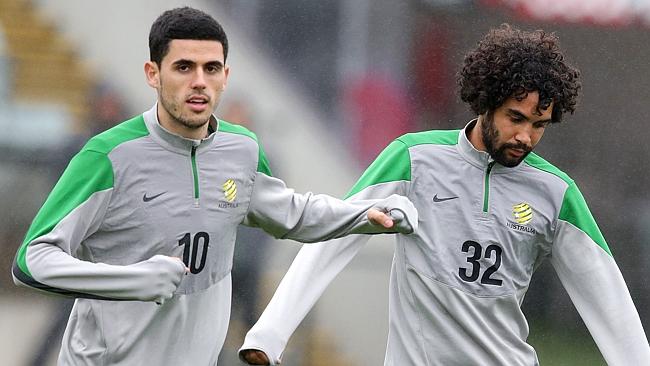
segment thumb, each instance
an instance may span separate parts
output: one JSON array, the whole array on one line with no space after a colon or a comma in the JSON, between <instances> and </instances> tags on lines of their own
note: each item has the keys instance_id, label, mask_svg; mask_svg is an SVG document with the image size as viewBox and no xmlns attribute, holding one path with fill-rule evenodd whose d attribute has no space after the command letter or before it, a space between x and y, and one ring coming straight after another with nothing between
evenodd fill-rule
<instances>
[{"instance_id":1,"label":"thumb","mask_svg":"<svg viewBox=\"0 0 650 366\"><path fill-rule=\"evenodd\" d=\"M393 227L394 223L391 217L384 213L376 209L372 208L368 211L367 217L369 221L374 224L382 226L385 228L389 228Z\"/></svg>"}]
</instances>

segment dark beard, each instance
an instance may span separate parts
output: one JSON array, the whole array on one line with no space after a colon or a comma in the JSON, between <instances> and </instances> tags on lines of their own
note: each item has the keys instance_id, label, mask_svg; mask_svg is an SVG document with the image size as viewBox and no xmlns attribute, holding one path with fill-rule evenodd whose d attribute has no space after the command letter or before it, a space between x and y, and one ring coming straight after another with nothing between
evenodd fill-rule
<instances>
[{"instance_id":1,"label":"dark beard","mask_svg":"<svg viewBox=\"0 0 650 366\"><path fill-rule=\"evenodd\" d=\"M504 143L497 147L496 145L498 141L499 133L495 126L492 111L487 112L485 117L481 124L481 134L483 143L487 151L494 161L506 167L514 167L520 164L532 150L531 147L522 143L516 144ZM508 158L505 150L510 148L524 150L525 152L520 158L514 159Z\"/></svg>"}]
</instances>

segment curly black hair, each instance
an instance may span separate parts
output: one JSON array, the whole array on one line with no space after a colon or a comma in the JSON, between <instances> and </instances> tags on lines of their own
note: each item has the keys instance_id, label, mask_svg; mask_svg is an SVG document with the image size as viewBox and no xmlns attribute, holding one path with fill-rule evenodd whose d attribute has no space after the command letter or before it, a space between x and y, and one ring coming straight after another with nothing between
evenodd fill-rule
<instances>
[{"instance_id":1,"label":"curly black hair","mask_svg":"<svg viewBox=\"0 0 650 366\"><path fill-rule=\"evenodd\" d=\"M461 98L477 114L482 114L500 107L510 97L525 98L528 92L539 92L539 109L544 110L553 102L552 122L560 122L564 112L574 113L581 84L579 80L580 71L566 62L555 33L547 33L541 30L530 32L520 30L503 23L499 28L493 29L480 41L475 49L466 54L457 79Z\"/></svg>"}]
</instances>

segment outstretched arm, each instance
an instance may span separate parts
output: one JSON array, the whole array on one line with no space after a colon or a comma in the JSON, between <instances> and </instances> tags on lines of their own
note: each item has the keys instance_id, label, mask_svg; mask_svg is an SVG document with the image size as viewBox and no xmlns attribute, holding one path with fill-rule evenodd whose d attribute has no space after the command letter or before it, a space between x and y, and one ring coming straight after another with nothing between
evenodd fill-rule
<instances>
[{"instance_id":1,"label":"outstretched arm","mask_svg":"<svg viewBox=\"0 0 650 366\"><path fill-rule=\"evenodd\" d=\"M331 282L352 259L371 237L367 235L351 235L346 237L333 240L326 242L303 246L283 279L266 309L258 321L248 333L240 351L240 358L244 361L254 365L269 362L273 365L279 364L283 352L290 337ZM405 193L408 182L393 182L368 187L350 199L383 196L394 192ZM379 210L374 214L372 209L369 213L371 220L380 221L387 218Z\"/></svg>"},{"instance_id":2,"label":"outstretched arm","mask_svg":"<svg viewBox=\"0 0 650 366\"><path fill-rule=\"evenodd\" d=\"M248 212L244 221L245 225L260 227L277 238L290 239L306 243L324 241L352 234L411 233L417 229L418 217L416 208L407 198L396 194L387 195L382 199L359 199L343 201L326 195L306 194L297 194L280 180L258 172Z\"/></svg>"},{"instance_id":3,"label":"outstretched arm","mask_svg":"<svg viewBox=\"0 0 650 366\"><path fill-rule=\"evenodd\" d=\"M340 239L304 246L294 260L289 270L281 282L271 301L257 323L248 333L240 354L242 360L254 365L279 364L281 355L290 337L333 279L350 261L369 239L369 235L351 235ZM362 225L355 226L361 232L381 232L396 227L405 232L413 232L412 227L401 210L386 208L395 206L388 199L369 209ZM385 185L380 189L367 189L365 195L375 195L400 187L400 183L391 186ZM417 211L410 217L417 216ZM357 200L350 200L352 204Z\"/></svg>"},{"instance_id":4,"label":"outstretched arm","mask_svg":"<svg viewBox=\"0 0 650 366\"><path fill-rule=\"evenodd\" d=\"M351 260L369 239L369 235L351 235L346 237L312 245L303 246L276 291L272 299L259 320L248 333L240 350L240 358L251 364L279 364L283 352L290 337L333 279ZM386 148L364 173L349 193L350 201L387 197L393 194L408 196L411 182L411 166L409 153L405 145L397 139ZM377 215L370 210L369 219L376 222L385 221L385 217ZM395 219L401 211L393 211L391 216L397 225L404 223L404 219ZM407 222L417 226L417 220L407 216ZM386 207L380 208L380 212L387 212Z\"/></svg>"}]
</instances>

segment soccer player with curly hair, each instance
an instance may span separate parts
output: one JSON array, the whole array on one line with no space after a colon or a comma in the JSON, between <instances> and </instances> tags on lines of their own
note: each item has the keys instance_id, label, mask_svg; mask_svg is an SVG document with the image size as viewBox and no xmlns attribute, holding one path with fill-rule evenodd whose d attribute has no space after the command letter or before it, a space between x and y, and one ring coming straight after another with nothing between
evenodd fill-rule
<instances>
[{"instance_id":1,"label":"soccer player with curly hair","mask_svg":"<svg viewBox=\"0 0 650 366\"><path fill-rule=\"evenodd\" d=\"M465 58L458 76L459 95L478 116L460 130L411 133L394 140L369 167L349 193L349 200L383 197L394 192L408 196L415 203L420 215L419 231L413 236L397 235L391 274L389 300L389 330L385 366L539 365L534 347L527 343L528 325L520 307L534 272L543 261L549 260L609 366L647 365L650 361L650 346L623 277L576 183L566 174L533 152L549 124L560 122L566 112L573 114L580 89L579 71L566 61L555 35L541 31L528 32L504 25L490 31ZM258 323L248 333L239 355L251 364L278 364L288 339L332 279L362 247L368 238L350 236L329 244L302 248Z\"/></svg>"}]
</instances>

